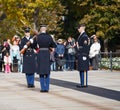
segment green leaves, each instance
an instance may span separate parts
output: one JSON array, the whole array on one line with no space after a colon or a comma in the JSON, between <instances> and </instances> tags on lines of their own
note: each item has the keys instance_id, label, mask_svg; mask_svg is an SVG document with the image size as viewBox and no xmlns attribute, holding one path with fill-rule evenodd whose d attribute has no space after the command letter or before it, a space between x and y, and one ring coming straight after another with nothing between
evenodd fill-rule
<instances>
[{"instance_id":1,"label":"green leaves","mask_svg":"<svg viewBox=\"0 0 120 110\"><path fill-rule=\"evenodd\" d=\"M50 27L48 28L51 33L54 31L58 31L59 32L61 31L59 27L60 27L63 22L61 20L62 15L65 13L65 7L60 4L59 0L2 0L0 3L2 8L0 10L0 17L2 17L2 15L1 13L5 14L7 16L2 20L0 22L0 34L1 32L0 36L3 36L2 32L5 31L4 36L11 37L15 34L16 34L16 32L20 33L21 36L23 32L22 28L25 26L29 26L33 28L33 23L35 29L39 30L40 25L42 24L46 24ZM1 28L2 26L11 28L10 29L8 32L8 29L4 28L4 30ZM9 34L10 32L11 34L11 35Z\"/></svg>"},{"instance_id":2,"label":"green leaves","mask_svg":"<svg viewBox=\"0 0 120 110\"><path fill-rule=\"evenodd\" d=\"M113 0L112 1L106 0L99 0L101 1L96 0L92 1L94 0L91 1L93 3L92 8L88 8L91 9L87 11L87 14L84 13L84 14L83 18L79 21L81 22L85 22L87 25L89 34L93 34L92 33L90 29L92 28L89 26L94 25L94 29L93 32L94 32L97 31L95 32L99 35L98 36L102 37L106 39L106 38L110 39L116 35L112 36L114 35L109 32L114 31L119 31L119 27L118 25L120 22L120 6L118 2ZM89 0L86 0L87 6L90 7L92 7L89 4L90 1ZM85 2L84 0L83 4Z\"/></svg>"},{"instance_id":3,"label":"green leaves","mask_svg":"<svg viewBox=\"0 0 120 110\"><path fill-rule=\"evenodd\" d=\"M38 30L39 30L41 24L47 24L48 26L48 30L51 34L55 34L55 36L59 37L67 37L70 35L77 38L77 32L76 28L75 28L78 23L85 23L87 27L86 30L90 36L93 34L97 33L99 37L110 39L113 37L118 36L120 33L120 2L117 0L1 0L0 3L0 36L8 37L12 37L16 32L21 34L19 35L22 36L23 34L23 30L22 28L27 25ZM64 15L66 19L62 20L62 18ZM10 30L7 29L9 28Z\"/></svg>"}]
</instances>

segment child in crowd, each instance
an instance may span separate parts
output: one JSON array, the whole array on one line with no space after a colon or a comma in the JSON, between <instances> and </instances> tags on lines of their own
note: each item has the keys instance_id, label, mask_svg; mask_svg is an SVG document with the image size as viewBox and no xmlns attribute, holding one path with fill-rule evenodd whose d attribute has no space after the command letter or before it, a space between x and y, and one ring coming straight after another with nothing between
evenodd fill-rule
<instances>
[{"instance_id":1,"label":"child in crowd","mask_svg":"<svg viewBox=\"0 0 120 110\"><path fill-rule=\"evenodd\" d=\"M5 71L4 69L5 73L10 73L11 72L10 68L11 62L12 64L11 58L8 52L7 52L5 56L4 55L4 59Z\"/></svg>"}]
</instances>

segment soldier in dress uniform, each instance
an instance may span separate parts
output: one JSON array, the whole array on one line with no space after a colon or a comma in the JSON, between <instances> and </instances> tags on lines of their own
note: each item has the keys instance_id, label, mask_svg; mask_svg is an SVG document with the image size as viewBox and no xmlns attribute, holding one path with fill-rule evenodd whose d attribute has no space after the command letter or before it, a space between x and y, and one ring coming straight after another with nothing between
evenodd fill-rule
<instances>
[{"instance_id":1,"label":"soldier in dress uniform","mask_svg":"<svg viewBox=\"0 0 120 110\"><path fill-rule=\"evenodd\" d=\"M56 49L56 44L53 40L53 39L50 35L46 33L47 28L46 25L41 25L40 32L40 33L37 37L37 43L39 47L40 51L38 52L37 61L37 73L39 74L40 80L40 84L41 88L40 92L47 92L49 91L50 77L50 63L51 65L50 60L50 49L53 50L54 50L55 47Z\"/></svg>"},{"instance_id":2,"label":"soldier in dress uniform","mask_svg":"<svg viewBox=\"0 0 120 110\"><path fill-rule=\"evenodd\" d=\"M27 87L30 88L36 87L34 85L34 77L36 70L36 55L34 51L35 48L36 50L37 45L36 40L31 38L33 37L30 35L30 29L28 26L25 30L25 36L21 39L21 43L19 44L20 48L21 51L24 47L26 49L25 53L23 55L23 68L22 72L25 73L27 82ZM27 43L29 40L30 44L28 47Z\"/></svg>"},{"instance_id":3,"label":"soldier in dress uniform","mask_svg":"<svg viewBox=\"0 0 120 110\"><path fill-rule=\"evenodd\" d=\"M85 31L85 24L81 24L78 26L78 30L80 34L77 41L78 53L78 69L80 76L80 84L76 86L79 87L87 87L88 85L88 77L89 63L89 40L88 36Z\"/></svg>"}]
</instances>

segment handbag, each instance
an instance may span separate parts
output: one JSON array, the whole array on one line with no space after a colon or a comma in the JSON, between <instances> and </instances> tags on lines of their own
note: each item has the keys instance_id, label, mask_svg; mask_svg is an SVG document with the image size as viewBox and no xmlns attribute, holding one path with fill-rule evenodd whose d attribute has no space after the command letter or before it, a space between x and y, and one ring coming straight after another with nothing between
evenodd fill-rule
<instances>
[{"instance_id":1,"label":"handbag","mask_svg":"<svg viewBox=\"0 0 120 110\"><path fill-rule=\"evenodd\" d=\"M75 55L76 53L75 48L69 48L68 50L68 54Z\"/></svg>"},{"instance_id":2,"label":"handbag","mask_svg":"<svg viewBox=\"0 0 120 110\"><path fill-rule=\"evenodd\" d=\"M50 54L50 62L55 62L55 60L54 53L52 51Z\"/></svg>"},{"instance_id":3,"label":"handbag","mask_svg":"<svg viewBox=\"0 0 120 110\"><path fill-rule=\"evenodd\" d=\"M59 66L61 66L65 65L66 61L66 59L64 58L57 58L56 61Z\"/></svg>"}]
</instances>

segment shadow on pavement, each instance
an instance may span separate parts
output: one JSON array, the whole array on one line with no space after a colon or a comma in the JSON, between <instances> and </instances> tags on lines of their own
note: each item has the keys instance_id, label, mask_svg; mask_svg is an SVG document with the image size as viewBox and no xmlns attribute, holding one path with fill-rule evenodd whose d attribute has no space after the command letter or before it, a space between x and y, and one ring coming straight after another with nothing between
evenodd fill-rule
<instances>
[{"instance_id":1,"label":"shadow on pavement","mask_svg":"<svg viewBox=\"0 0 120 110\"><path fill-rule=\"evenodd\" d=\"M87 93L99 96L106 98L112 99L115 100L120 101L120 92L118 91L107 89L99 87L89 85L88 87L84 88L78 88L76 87L77 83L66 81L52 78L51 79L50 83L53 85L59 86L71 89L76 90L78 91ZM40 81L38 80L40 79L36 78L37 81Z\"/></svg>"}]
</instances>

